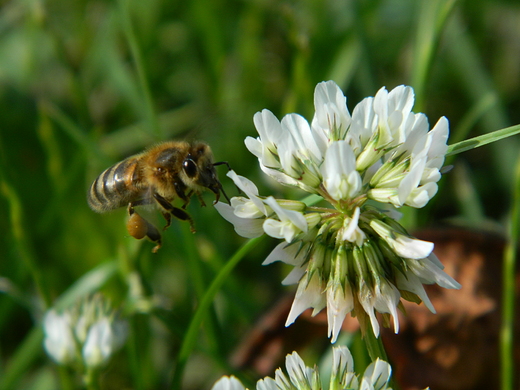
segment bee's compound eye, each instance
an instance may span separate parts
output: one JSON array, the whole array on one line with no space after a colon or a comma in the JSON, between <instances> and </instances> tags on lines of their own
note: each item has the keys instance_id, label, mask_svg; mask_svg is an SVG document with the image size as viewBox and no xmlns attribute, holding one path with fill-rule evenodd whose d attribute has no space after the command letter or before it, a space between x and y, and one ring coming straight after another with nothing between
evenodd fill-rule
<instances>
[{"instance_id":1,"label":"bee's compound eye","mask_svg":"<svg viewBox=\"0 0 520 390\"><path fill-rule=\"evenodd\" d=\"M197 167L195 163L192 159L185 159L183 163L183 168L188 177L192 178L196 175L197 171Z\"/></svg>"}]
</instances>

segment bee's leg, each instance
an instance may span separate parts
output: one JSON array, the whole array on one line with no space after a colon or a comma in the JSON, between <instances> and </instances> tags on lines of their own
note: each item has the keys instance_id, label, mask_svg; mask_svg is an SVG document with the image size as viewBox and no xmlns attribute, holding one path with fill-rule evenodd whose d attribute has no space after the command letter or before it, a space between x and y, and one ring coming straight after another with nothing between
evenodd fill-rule
<instances>
[{"instance_id":1,"label":"bee's leg","mask_svg":"<svg viewBox=\"0 0 520 390\"><path fill-rule=\"evenodd\" d=\"M180 208L174 206L163 197L156 193L152 194L156 200L161 207L169 213L175 217L181 220L189 222L192 233L195 233L194 223L190 215L184 210Z\"/></svg>"},{"instance_id":2,"label":"bee's leg","mask_svg":"<svg viewBox=\"0 0 520 390\"><path fill-rule=\"evenodd\" d=\"M156 253L161 246L161 235L157 228L152 224L143 218L135 211L132 203L129 203L128 210L129 218L127 222L127 230L131 236L137 239L141 239L145 236L153 242L157 244L152 250L153 253Z\"/></svg>"},{"instance_id":3,"label":"bee's leg","mask_svg":"<svg viewBox=\"0 0 520 390\"><path fill-rule=\"evenodd\" d=\"M166 221L166 225L164 226L163 230L166 230L171 224L171 213L163 210L161 210L161 213Z\"/></svg>"},{"instance_id":4,"label":"bee's leg","mask_svg":"<svg viewBox=\"0 0 520 390\"><path fill-rule=\"evenodd\" d=\"M185 191L186 190L186 186L181 183L180 181L176 181L174 184L177 195L184 201L183 206L182 204L182 209L185 209L188 205L190 201L191 194L191 190L187 195Z\"/></svg>"},{"instance_id":5,"label":"bee's leg","mask_svg":"<svg viewBox=\"0 0 520 390\"><path fill-rule=\"evenodd\" d=\"M202 197L201 193L197 193L197 197L202 207L206 207L206 205Z\"/></svg>"}]
</instances>

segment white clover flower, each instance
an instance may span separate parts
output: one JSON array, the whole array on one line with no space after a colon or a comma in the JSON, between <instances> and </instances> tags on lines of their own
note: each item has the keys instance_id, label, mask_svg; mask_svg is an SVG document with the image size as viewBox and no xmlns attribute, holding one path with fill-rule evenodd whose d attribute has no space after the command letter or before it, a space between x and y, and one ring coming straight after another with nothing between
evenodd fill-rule
<instances>
[{"instance_id":1,"label":"white clover flower","mask_svg":"<svg viewBox=\"0 0 520 390\"><path fill-rule=\"evenodd\" d=\"M45 314L43 321L44 339L44 347L49 356L57 363L66 365L71 363L74 360L76 352L76 343L73 335L72 326L72 317L70 313L66 312L60 314L56 310L52 309Z\"/></svg>"},{"instance_id":2,"label":"white clover flower","mask_svg":"<svg viewBox=\"0 0 520 390\"><path fill-rule=\"evenodd\" d=\"M421 208L435 195L442 165L447 151L448 121L443 116L431 130L425 114L412 112L415 95L411 87L399 86L389 91L382 87L374 97L366 98L355 107L351 116L346 105L346 98L334 81L318 83L314 94L315 113L310 125L304 117L289 113L280 121L267 109L254 115L254 122L260 137L246 139L246 146L258 158L261 170L283 185L298 187L329 202L331 207L309 207L300 202L261 196L253 183L231 171L228 175L246 196L231 198L231 205L217 204L217 210L234 225L238 234L250 238L266 234L284 241L271 252L264 264L281 261L294 267L282 283L298 283L296 295L286 323L290 325L305 309L312 308L314 315L326 307L330 341L336 341L345 317L350 313L359 318L362 324L370 324L375 335L379 336L378 312L391 319L396 333L399 328L397 309L402 299L411 299L416 302L423 301L430 310L434 309L422 285L434 283L447 288L460 288L459 284L443 272L443 265L432 255L433 243L415 239L395 220L398 208L405 206Z\"/></svg>"},{"instance_id":3,"label":"white clover flower","mask_svg":"<svg viewBox=\"0 0 520 390\"><path fill-rule=\"evenodd\" d=\"M122 346L126 340L127 334L127 323L120 320L112 320L107 317L103 317L90 326L83 346L82 353L83 359L86 365L91 368L96 368L105 364L114 352L118 350Z\"/></svg>"},{"instance_id":4,"label":"white clover flower","mask_svg":"<svg viewBox=\"0 0 520 390\"><path fill-rule=\"evenodd\" d=\"M128 332L128 325L126 321L118 318L107 300L101 294L96 294L60 314L54 309L49 310L44 317L43 325L45 334L44 345L46 351L57 363L67 365L75 363L90 369L95 369L106 363L113 353L125 343Z\"/></svg>"},{"instance_id":5,"label":"white clover flower","mask_svg":"<svg viewBox=\"0 0 520 390\"><path fill-rule=\"evenodd\" d=\"M360 375L355 373L352 355L347 347L333 347L333 353L330 382L328 387L324 387L320 379L318 367L307 367L296 351L286 356L286 373L279 367L275 373L275 378L267 377L258 381L256 385L256 390L319 390L326 389L373 390L391 390L389 384L391 373L391 367L387 362L377 359L366 368L364 374ZM212 390L247 390L235 376L224 376L213 385Z\"/></svg>"}]
</instances>

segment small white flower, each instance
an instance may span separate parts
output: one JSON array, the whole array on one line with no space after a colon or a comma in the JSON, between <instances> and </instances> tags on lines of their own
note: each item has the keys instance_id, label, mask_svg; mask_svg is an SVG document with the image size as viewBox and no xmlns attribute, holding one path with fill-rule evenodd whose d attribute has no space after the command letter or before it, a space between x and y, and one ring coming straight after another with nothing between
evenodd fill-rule
<instances>
[{"instance_id":1,"label":"small white flower","mask_svg":"<svg viewBox=\"0 0 520 390\"><path fill-rule=\"evenodd\" d=\"M391 374L391 366L385 361L377 359L369 365L366 369L362 379L360 390L392 390L389 386L389 382Z\"/></svg>"},{"instance_id":2,"label":"small white flower","mask_svg":"<svg viewBox=\"0 0 520 390\"><path fill-rule=\"evenodd\" d=\"M273 197L268 197L265 201L277 215L280 220L269 218L264 221L263 228L266 233L267 234L275 238L284 238L288 243L292 242L294 237L301 232L307 232L308 228L306 219L301 212L285 209L280 206Z\"/></svg>"},{"instance_id":3,"label":"small white flower","mask_svg":"<svg viewBox=\"0 0 520 390\"><path fill-rule=\"evenodd\" d=\"M242 384L236 377L232 376L228 377L229 376L224 376L220 379L213 385L212 390L246 390L246 389Z\"/></svg>"},{"instance_id":4,"label":"small white flower","mask_svg":"<svg viewBox=\"0 0 520 390\"><path fill-rule=\"evenodd\" d=\"M318 367L307 367L296 351L286 356L286 368L287 374L279 367L275 372L275 379L268 377L258 381L256 385L256 390L320 390L324 389L375 390L392 390L388 386L391 374L391 367L387 362L377 359L368 366L363 375L357 375L354 371L354 363L350 352L347 347L334 347L329 388L324 388L321 382ZM246 390L239 380L232 376L230 377L224 376L215 383L211 390Z\"/></svg>"},{"instance_id":5,"label":"small white flower","mask_svg":"<svg viewBox=\"0 0 520 390\"><path fill-rule=\"evenodd\" d=\"M306 262L306 249L297 244L290 245L285 242L282 242L275 247L273 251L269 254L262 264L263 265L267 265L279 260L295 267L293 269L282 282L283 285L289 285L297 283L305 273L306 269L305 260Z\"/></svg>"},{"instance_id":6,"label":"small white flower","mask_svg":"<svg viewBox=\"0 0 520 390\"><path fill-rule=\"evenodd\" d=\"M90 369L95 369L107 362L111 355L126 342L128 322L116 318L116 314L111 308L109 302L99 293L66 310L63 314L59 314L53 309L46 314L43 325L46 336L44 342L45 349L54 360L61 364L70 364L74 363L81 366L85 366Z\"/></svg>"},{"instance_id":7,"label":"small white flower","mask_svg":"<svg viewBox=\"0 0 520 390\"><path fill-rule=\"evenodd\" d=\"M113 352L112 346L113 332L110 323L107 318L102 318L101 320L95 323L90 327L82 350L83 358L87 366L92 367L97 367L105 363Z\"/></svg>"},{"instance_id":8,"label":"small white flower","mask_svg":"<svg viewBox=\"0 0 520 390\"><path fill-rule=\"evenodd\" d=\"M286 327L293 323L298 316L304 311L309 308L313 308L314 310L313 314L317 314L321 310L326 307L326 301L325 297L322 293L327 288L317 273L315 273L309 277L305 275L301 280L298 286L295 298L286 322Z\"/></svg>"},{"instance_id":9,"label":"small white flower","mask_svg":"<svg viewBox=\"0 0 520 390\"><path fill-rule=\"evenodd\" d=\"M442 287L452 289L460 289L461 285L443 271L435 262L431 260L431 256L430 256L416 260L410 258L405 260L411 271L425 284L430 284L435 283Z\"/></svg>"},{"instance_id":10,"label":"small white flower","mask_svg":"<svg viewBox=\"0 0 520 390\"><path fill-rule=\"evenodd\" d=\"M246 218L240 217L235 214L235 209L231 206L225 203L221 202L217 202L214 206L223 218L234 225L235 230L240 236L248 238L253 238L258 237L264 234L263 225L264 220L256 218Z\"/></svg>"},{"instance_id":11,"label":"small white flower","mask_svg":"<svg viewBox=\"0 0 520 390\"><path fill-rule=\"evenodd\" d=\"M70 313L66 312L59 314L56 310L52 309L45 314L43 321L44 337L44 347L49 356L56 362L60 364L69 364L74 360L76 351L76 346L72 330L72 318Z\"/></svg>"},{"instance_id":12,"label":"small white flower","mask_svg":"<svg viewBox=\"0 0 520 390\"><path fill-rule=\"evenodd\" d=\"M332 343L336 342L344 320L347 314L353 310L354 306L354 300L351 286L348 282L344 283L335 283L327 287L327 308L328 330L328 335Z\"/></svg>"},{"instance_id":13,"label":"small white flower","mask_svg":"<svg viewBox=\"0 0 520 390\"><path fill-rule=\"evenodd\" d=\"M344 139L348 128L351 122L351 118L346 105L346 98L337 84L332 81L318 83L315 90L314 99L314 104L316 112L312 122L312 128L315 135L315 141L323 155L324 155L330 143L336 140Z\"/></svg>"},{"instance_id":14,"label":"small white flower","mask_svg":"<svg viewBox=\"0 0 520 390\"><path fill-rule=\"evenodd\" d=\"M354 215L350 218L346 217L343 224L343 227L339 229L338 233L342 241L346 241L354 243L358 246L362 245L366 238L366 235L359 227L360 208L358 206L354 211Z\"/></svg>"},{"instance_id":15,"label":"small white flower","mask_svg":"<svg viewBox=\"0 0 520 390\"><path fill-rule=\"evenodd\" d=\"M231 169L227 174L234 182L237 187L247 195L249 199L246 202L245 198L239 197L234 197L236 203L233 207L237 216L243 218L256 218L268 215L269 213L265 206L265 205L258 195L258 189L254 183L245 177L238 175ZM242 204L238 204L239 201Z\"/></svg>"},{"instance_id":16,"label":"small white flower","mask_svg":"<svg viewBox=\"0 0 520 390\"><path fill-rule=\"evenodd\" d=\"M370 221L370 225L379 236L388 243L393 250L400 256L407 259L421 259L429 256L433 249L434 245L433 243L421 240L406 236L397 232L388 225L382 221L374 219L375 220Z\"/></svg>"},{"instance_id":17,"label":"small white flower","mask_svg":"<svg viewBox=\"0 0 520 390\"><path fill-rule=\"evenodd\" d=\"M246 146L252 154L259 158L260 163L266 167L275 169L280 167L280 163L277 157L277 147L282 133L280 123L271 111L264 109L264 110L255 114L253 120L260 137L255 139L251 137L247 137L245 141Z\"/></svg>"},{"instance_id":18,"label":"small white flower","mask_svg":"<svg viewBox=\"0 0 520 390\"><path fill-rule=\"evenodd\" d=\"M321 172L323 177L323 185L332 198L337 201L353 198L358 194L361 188L361 176L356 170L356 162L354 154L351 148L346 141L336 141L331 144L327 150L324 162L321 168Z\"/></svg>"},{"instance_id":19,"label":"small white flower","mask_svg":"<svg viewBox=\"0 0 520 390\"><path fill-rule=\"evenodd\" d=\"M354 371L354 363L352 355L349 349L345 346L333 347L333 358L332 371L329 388L358 389L358 378Z\"/></svg>"}]
</instances>

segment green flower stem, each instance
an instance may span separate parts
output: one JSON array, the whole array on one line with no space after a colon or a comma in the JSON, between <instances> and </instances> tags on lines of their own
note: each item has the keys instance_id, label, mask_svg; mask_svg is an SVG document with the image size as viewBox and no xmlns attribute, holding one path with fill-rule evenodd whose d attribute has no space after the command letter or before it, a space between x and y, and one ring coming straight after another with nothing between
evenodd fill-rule
<instances>
[{"instance_id":1,"label":"green flower stem","mask_svg":"<svg viewBox=\"0 0 520 390\"><path fill-rule=\"evenodd\" d=\"M388 361L387 357L386 352L382 343L381 337L376 338L371 328L368 328L364 335L364 340L368 350L371 360L374 361L378 358L382 360Z\"/></svg>"},{"instance_id":2,"label":"green flower stem","mask_svg":"<svg viewBox=\"0 0 520 390\"><path fill-rule=\"evenodd\" d=\"M202 262L198 250L197 251L198 246L188 224L182 224L183 241L185 244L185 248L188 259L187 264L191 282L195 292L196 299L200 302L204 295L207 285L206 281L204 279L203 270L201 266ZM214 307L208 307L208 312L209 316L206 321L206 336L210 349L213 354L217 355L220 347L219 338L216 331L217 327L217 316Z\"/></svg>"},{"instance_id":3,"label":"green flower stem","mask_svg":"<svg viewBox=\"0 0 520 390\"><path fill-rule=\"evenodd\" d=\"M87 369L87 371L84 377L84 381L86 389L89 390L98 390L100 389L99 384L99 378L98 380L99 373L97 369L95 369L89 368L91 369Z\"/></svg>"},{"instance_id":4,"label":"green flower stem","mask_svg":"<svg viewBox=\"0 0 520 390\"><path fill-rule=\"evenodd\" d=\"M449 145L448 150L446 156L454 155L459 153L483 146L488 144L520 133L520 125L512 126L479 136L462 141L455 144Z\"/></svg>"},{"instance_id":5,"label":"green flower stem","mask_svg":"<svg viewBox=\"0 0 520 390\"><path fill-rule=\"evenodd\" d=\"M188 359L194 348L199 336L198 332L201 325L209 311L209 308L216 294L224 283L231 272L244 256L254 249L266 235L249 240L233 255L215 278L204 294L187 330L180 351L174 373L172 384L172 389L181 389L184 369Z\"/></svg>"},{"instance_id":6,"label":"green flower stem","mask_svg":"<svg viewBox=\"0 0 520 390\"><path fill-rule=\"evenodd\" d=\"M516 177L514 183L514 193L509 232L509 239L505 249L503 267L502 325L500 334L501 354L501 390L513 390L513 361L513 336L515 296L515 261L517 254L517 244L520 233L520 157L519 155L516 166Z\"/></svg>"}]
</instances>

